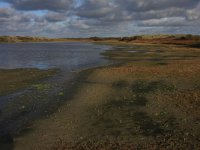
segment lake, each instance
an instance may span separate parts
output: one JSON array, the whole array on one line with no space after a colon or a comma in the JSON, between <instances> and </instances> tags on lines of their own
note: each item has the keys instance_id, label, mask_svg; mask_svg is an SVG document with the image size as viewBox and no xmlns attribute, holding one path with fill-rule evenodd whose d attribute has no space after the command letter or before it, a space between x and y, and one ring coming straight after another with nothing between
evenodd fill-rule
<instances>
[{"instance_id":1,"label":"lake","mask_svg":"<svg viewBox=\"0 0 200 150\"><path fill-rule=\"evenodd\" d=\"M104 60L100 54L100 53L111 48L110 46L90 44L86 43L68 42L70 43L63 42L55 43L27 43L5 44L0 44L0 69L4 69L25 68L37 68L41 69L58 68L65 71L69 71L79 69L95 66L107 64L109 61L105 59Z\"/></svg>"}]
</instances>

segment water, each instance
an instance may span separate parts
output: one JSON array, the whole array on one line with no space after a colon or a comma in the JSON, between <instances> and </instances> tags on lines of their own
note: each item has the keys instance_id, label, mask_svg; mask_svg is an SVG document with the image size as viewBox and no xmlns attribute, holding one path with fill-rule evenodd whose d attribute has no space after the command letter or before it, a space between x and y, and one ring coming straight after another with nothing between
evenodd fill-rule
<instances>
[{"instance_id":1,"label":"water","mask_svg":"<svg viewBox=\"0 0 200 150\"><path fill-rule=\"evenodd\" d=\"M63 98L58 95L59 92L65 92L65 95L70 95L71 90L65 90L66 82L70 77L68 76L73 76L74 71L90 67L93 67L112 63L112 62L103 58L100 54L106 50L111 49L111 46L98 45L86 43L69 42L67 43L62 42L58 43L27 43L5 44L0 44L0 69L30 68L47 69L52 68L56 68L60 70L60 73L42 82L51 86L52 87L43 91L38 90L31 87L22 91L17 91L9 95L4 96L0 96L0 139L5 134L14 136L19 133L25 128L24 125L31 122L31 121L46 115L56 110L61 104L68 99ZM25 112L20 109L21 108L26 108ZM0 144L0 150L1 148L1 142Z\"/></svg>"},{"instance_id":2,"label":"water","mask_svg":"<svg viewBox=\"0 0 200 150\"><path fill-rule=\"evenodd\" d=\"M90 43L66 42L56 42L54 43L27 43L5 44L0 44L0 69L4 69L27 68L32 68L45 69L56 68L60 70L59 74L51 78L49 82L52 84L57 84L61 85L65 83L65 81L73 77L73 73L74 71L90 67L94 67L96 66L103 65L111 63L111 61L105 59L99 54L111 48L110 46L101 45L97 45ZM11 100L17 103L16 99L25 93L27 90L24 91L17 91L9 95L4 96L0 96L0 110L4 108Z\"/></svg>"},{"instance_id":3,"label":"water","mask_svg":"<svg viewBox=\"0 0 200 150\"><path fill-rule=\"evenodd\" d=\"M103 59L100 53L106 50L110 49L110 47L109 46L99 45L84 43L71 42L67 43L62 42L58 43L27 43L5 44L0 44L0 69L4 69L25 68L37 68L41 69L58 68L62 70L68 71L94 66L103 65L108 63L108 60Z\"/></svg>"}]
</instances>

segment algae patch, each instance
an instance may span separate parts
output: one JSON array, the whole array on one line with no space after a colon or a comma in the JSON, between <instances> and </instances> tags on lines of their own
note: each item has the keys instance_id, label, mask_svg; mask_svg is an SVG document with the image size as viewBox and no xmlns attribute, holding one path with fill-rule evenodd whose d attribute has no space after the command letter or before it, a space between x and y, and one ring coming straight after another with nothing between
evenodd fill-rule
<instances>
[{"instance_id":1,"label":"algae patch","mask_svg":"<svg viewBox=\"0 0 200 150\"><path fill-rule=\"evenodd\" d=\"M18 91L30 86L30 85L35 84L35 85L32 86L36 88L39 90L46 88L47 88L47 85L36 84L35 83L40 80L54 75L57 71L52 69L48 70L30 69L1 69L0 72L0 95L5 95L10 94L16 91Z\"/></svg>"},{"instance_id":2,"label":"algae patch","mask_svg":"<svg viewBox=\"0 0 200 150\"><path fill-rule=\"evenodd\" d=\"M50 84L34 84L33 87L34 88L37 90L41 91L46 90L50 88Z\"/></svg>"}]
</instances>

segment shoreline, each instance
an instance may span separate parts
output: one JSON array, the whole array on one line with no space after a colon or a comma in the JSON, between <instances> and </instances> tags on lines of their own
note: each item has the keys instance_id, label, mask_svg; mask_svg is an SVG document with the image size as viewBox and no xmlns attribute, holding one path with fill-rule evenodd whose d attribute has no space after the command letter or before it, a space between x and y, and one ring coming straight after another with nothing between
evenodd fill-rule
<instances>
[{"instance_id":1,"label":"shoreline","mask_svg":"<svg viewBox=\"0 0 200 150\"><path fill-rule=\"evenodd\" d=\"M77 149L81 148L88 149L94 148L97 149L104 148L111 149L117 145L119 149L128 148L154 149L152 147L161 148L165 148L166 144L170 149L170 145L177 148L188 148L191 146L198 147L198 133L199 127L195 124L195 120L198 120L198 116L199 112L197 107L199 102L195 97L199 95L199 91L197 87L200 85L199 77L200 51L199 49L175 46L166 46L160 45L159 52L157 51L158 47L154 45L139 45L140 49L137 47L130 48L133 50L137 49L137 53L130 53L126 46L124 49L109 51L105 52L108 59L120 60L122 63L91 68L78 71L75 78L69 82L69 86L63 90L63 94L64 103L59 107L57 111L45 118L34 121L33 125L26 127L31 132L20 136L15 139L14 149L18 150L27 149ZM157 61L146 60L148 57L153 59L161 58ZM143 49L149 49L147 51L140 53ZM187 142L183 139L187 138ZM35 141L34 145L31 141ZM191 131L191 128L196 129ZM68 92L68 96L65 92ZM192 56L197 55L197 57Z\"/></svg>"},{"instance_id":2,"label":"shoreline","mask_svg":"<svg viewBox=\"0 0 200 150\"><path fill-rule=\"evenodd\" d=\"M197 58L193 60L178 55L179 59L175 60L170 59L158 61L143 60L139 61L130 61L129 55L125 55L122 49L123 56L119 59L124 60L129 59L123 63L111 66L105 66L84 70L77 74L80 78L73 82L76 87L73 95L68 102L64 104L53 114L48 118L35 122L32 128L36 129L34 133L24 136L16 138L16 149L29 148L33 140L36 142L31 149L80 149L78 148L90 149L95 147L95 149L106 148L110 149L117 146L122 149L128 147L130 148L153 149L153 147L162 148L172 145L177 148L187 148L191 146L198 147L198 133L196 133L199 127L194 124L189 127L198 117L199 111L195 104L189 102L195 100L195 95L199 95L199 90L194 88L198 85L199 59ZM147 57L145 53L139 53L136 57L140 58ZM176 48L170 51L179 54L181 50ZM146 54L152 57L158 57L155 50L155 56L148 52ZM116 57L117 51L113 51L111 57ZM193 49L192 54L200 51ZM41 144L39 136L45 142ZM184 100L184 104L180 104L180 100ZM150 51L155 47L149 47ZM131 55L132 59L134 59L134 55ZM182 139L187 138L187 142ZM191 131L192 127L196 130ZM182 133L185 131L188 135ZM172 101L175 97L176 101ZM25 143L27 147L23 147ZM184 77L187 73L187 78ZM185 119L188 121L183 121Z\"/></svg>"},{"instance_id":3,"label":"shoreline","mask_svg":"<svg viewBox=\"0 0 200 150\"><path fill-rule=\"evenodd\" d=\"M144 44L155 44L174 45L197 47L199 48L200 42L200 35L182 34L157 34L153 35L137 35L129 37L100 37L80 38L55 38L37 37L33 37L25 36L27 37L19 36L0 36L0 43L14 43L39 42L80 42L95 43L114 44L119 43L128 45L137 44L141 45Z\"/></svg>"}]
</instances>

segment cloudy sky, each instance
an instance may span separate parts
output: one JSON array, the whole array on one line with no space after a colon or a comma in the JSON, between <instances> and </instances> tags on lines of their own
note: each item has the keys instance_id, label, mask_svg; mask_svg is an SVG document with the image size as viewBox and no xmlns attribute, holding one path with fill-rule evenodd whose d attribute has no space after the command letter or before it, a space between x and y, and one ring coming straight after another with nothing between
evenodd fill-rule
<instances>
[{"instance_id":1,"label":"cloudy sky","mask_svg":"<svg viewBox=\"0 0 200 150\"><path fill-rule=\"evenodd\" d=\"M23 35L38 36L61 37L79 37L102 36L129 36L138 34L171 33L183 33L200 34L200 0L0 0L0 35Z\"/></svg>"}]
</instances>

